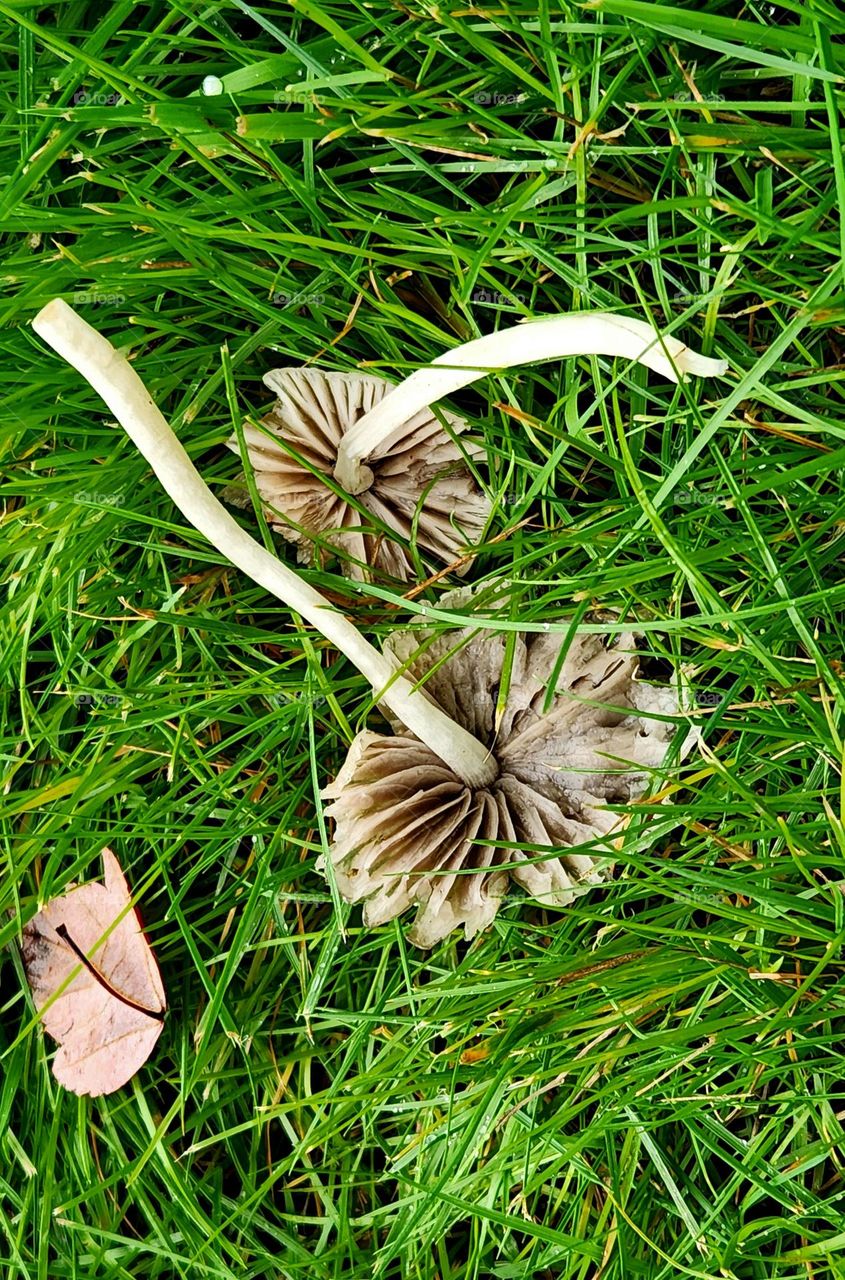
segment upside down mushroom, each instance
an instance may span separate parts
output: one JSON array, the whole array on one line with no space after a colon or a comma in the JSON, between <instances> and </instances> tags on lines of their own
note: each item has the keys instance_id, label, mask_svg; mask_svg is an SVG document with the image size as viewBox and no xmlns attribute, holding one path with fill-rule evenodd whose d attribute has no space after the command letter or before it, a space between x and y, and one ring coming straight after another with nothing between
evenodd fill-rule
<instances>
[{"instance_id":1,"label":"upside down mushroom","mask_svg":"<svg viewBox=\"0 0 845 1280\"><path fill-rule=\"evenodd\" d=\"M409 939L428 948L459 926L468 938L491 923L511 878L541 904L562 906L572 901L581 886L600 883L611 870L611 851L606 839L624 819L611 806L629 804L646 794L677 730L679 707L676 691L637 680L636 634L623 632L612 644L596 633L575 634L568 643L549 712L543 712L549 681L561 658L562 635L518 635L503 710L496 714L505 659L503 636L469 627L457 632L395 632L388 642L389 650L453 720L490 747L497 775L487 784L471 786L391 715L393 734L359 733L337 778L324 791L336 829L330 853L338 889L348 901L364 901L364 923L372 927L383 924L415 905L418 909ZM437 603L439 611L461 601L464 591L449 593ZM696 738L692 729L680 746L682 756ZM542 855L533 857L516 846L540 846Z\"/></svg>"},{"instance_id":2,"label":"upside down mushroom","mask_svg":"<svg viewBox=\"0 0 845 1280\"><path fill-rule=\"evenodd\" d=\"M309 563L320 541L342 553L345 570L352 578L364 578L369 567L403 581L414 571L407 547L414 533L420 551L451 564L480 540L493 508L466 462L482 455L478 444L457 439L469 426L463 417L430 408L437 400L497 370L567 356L589 354L621 357L636 361L674 382L691 375L715 376L725 372L727 362L700 355L675 338L659 334L645 321L611 314L585 312L530 320L448 350L398 385L366 373L325 371L311 367L273 369L263 379L278 399L259 425L245 425L244 439L256 486L270 524L297 546L299 561ZM249 497L237 482L223 496L239 505L249 505ZM235 435L226 443L237 453L238 441Z\"/></svg>"},{"instance_id":3,"label":"upside down mushroom","mask_svg":"<svg viewBox=\"0 0 845 1280\"><path fill-rule=\"evenodd\" d=\"M422 503L416 535L420 550L447 563L459 557L464 547L479 541L490 514L490 505L464 462L464 453L477 458L483 450L470 442L458 444L454 438L469 425L455 414L443 413L453 435L448 435L433 412L425 406L411 416L401 439L372 465L370 483L356 496L363 515L344 493L326 481L333 478L345 433L395 388L388 380L368 374L327 371L311 368L279 368L266 373L263 380L278 396L272 410L262 418L260 428L247 423L243 430L249 461L268 522L297 547L298 561L309 564L315 556L315 540L320 538L342 554L345 571L354 579L364 579L368 565L404 582L413 566L404 545L410 541L418 506ZM222 493L227 500L242 507L252 505L239 480ZM233 435L226 444L237 453L239 440Z\"/></svg>"},{"instance_id":4,"label":"upside down mushroom","mask_svg":"<svg viewBox=\"0 0 845 1280\"><path fill-rule=\"evenodd\" d=\"M352 742L346 762L327 792L336 829L329 853L341 892L350 901L365 900L365 923L379 924L416 905L417 917L410 936L419 946L430 946L461 925L468 938L493 920L510 876L543 903L565 904L581 884L596 882L605 872L610 850L599 846L618 821L607 805L635 800L648 790L651 773L661 767L678 724L677 694L637 680L637 656L630 633L605 646L596 635L574 636L560 665L561 636L518 637L504 713L494 714L505 660L502 638L490 629L422 637L423 645L409 632L396 632L384 653L374 648L340 612L244 531L211 493L128 361L64 302L56 298L32 321L36 332L91 383L137 446L180 511L228 560L302 616L352 661L370 682L395 729L392 735L363 732ZM559 668L549 712L543 712L550 673ZM541 856L522 853L520 843L542 848Z\"/></svg>"}]
</instances>

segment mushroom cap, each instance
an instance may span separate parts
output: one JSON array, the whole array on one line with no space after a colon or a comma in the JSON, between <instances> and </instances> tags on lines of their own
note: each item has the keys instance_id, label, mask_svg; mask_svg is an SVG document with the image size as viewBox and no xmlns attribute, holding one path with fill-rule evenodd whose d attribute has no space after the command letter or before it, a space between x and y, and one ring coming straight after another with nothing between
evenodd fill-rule
<instances>
[{"instance_id":1,"label":"mushroom cap","mask_svg":"<svg viewBox=\"0 0 845 1280\"><path fill-rule=\"evenodd\" d=\"M328 371L312 368L280 368L266 373L264 383L278 394L274 407L261 421L265 431L246 424L244 435L259 495L267 507L267 520L297 547L298 561L309 564L315 553L313 538L318 535L347 557L350 577L362 578L367 565L403 581L414 575L412 562L402 543L410 540L417 515L416 542L423 551L450 564L481 538L491 506L466 467L465 456L480 456L484 451L468 443L462 449L443 430L442 421L428 408L411 417L400 441L370 465L373 484L358 496L356 504L398 535L395 542L374 525L368 532L366 517L323 481L333 476L340 441L345 433L395 386L388 380L366 374ZM456 435L465 430L468 423L453 413L440 413ZM238 453L237 436L226 441ZM224 496L239 501L231 486ZM267 430L290 449L267 436Z\"/></svg>"},{"instance_id":2,"label":"mushroom cap","mask_svg":"<svg viewBox=\"0 0 845 1280\"><path fill-rule=\"evenodd\" d=\"M337 778L325 791L336 832L329 851L339 892L350 902L364 901L364 924L378 926L416 905L417 914L408 936L418 947L431 947L461 925L468 939L492 922L511 878L542 905L565 905L588 886L602 882L611 870L612 846L606 837L626 819L606 806L634 802L649 790L652 771L660 769L677 728L678 700L674 691L639 681L635 634L622 634L610 644L601 635L521 635L517 638L508 693L496 732L496 703L505 660L503 636L469 628L457 633L396 633L390 647L408 666L408 675L425 680L425 694L494 751L500 773L488 788L470 788L424 744L397 724L394 736L359 733ZM550 710L543 714L547 686L566 645ZM540 855L512 847L522 844L549 851ZM692 730L681 751L696 737Z\"/></svg>"}]
</instances>

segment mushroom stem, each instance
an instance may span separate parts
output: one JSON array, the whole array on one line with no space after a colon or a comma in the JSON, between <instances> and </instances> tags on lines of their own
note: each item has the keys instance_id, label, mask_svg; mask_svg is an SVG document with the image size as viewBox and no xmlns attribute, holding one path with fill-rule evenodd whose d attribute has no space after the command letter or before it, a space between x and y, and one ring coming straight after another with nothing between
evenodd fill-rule
<instances>
[{"instance_id":1,"label":"mushroom stem","mask_svg":"<svg viewBox=\"0 0 845 1280\"><path fill-rule=\"evenodd\" d=\"M487 785L496 776L497 766L485 745L456 723L403 676L396 674L398 664L370 644L349 620L243 530L210 491L127 359L60 298L47 304L33 320L34 331L83 376L98 393L150 465L167 493L188 521L199 530L222 555L311 624L361 671L385 706L469 785L477 787Z\"/></svg>"},{"instance_id":2,"label":"mushroom stem","mask_svg":"<svg viewBox=\"0 0 845 1280\"><path fill-rule=\"evenodd\" d=\"M649 323L633 318L598 312L568 314L528 321L465 343L436 357L432 364L413 373L361 418L340 442L334 477L351 496L369 489L374 473L363 463L390 450L401 438L408 422L420 409L492 372L527 363L584 354L617 356L637 361L676 383L679 375L718 376L725 373L728 362L699 355L674 337L659 334Z\"/></svg>"}]
</instances>

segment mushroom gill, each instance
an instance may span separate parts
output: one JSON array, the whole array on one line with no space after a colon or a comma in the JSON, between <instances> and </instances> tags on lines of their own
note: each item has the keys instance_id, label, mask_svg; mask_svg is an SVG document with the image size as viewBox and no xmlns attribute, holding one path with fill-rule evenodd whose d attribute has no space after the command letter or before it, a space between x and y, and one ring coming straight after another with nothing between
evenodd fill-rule
<instances>
[{"instance_id":1,"label":"mushroom gill","mask_svg":"<svg viewBox=\"0 0 845 1280\"><path fill-rule=\"evenodd\" d=\"M503 636L470 628L457 633L395 633L389 647L442 710L492 750L498 775L487 785L471 787L395 720L392 737L364 731L356 737L342 770L325 791L336 832L329 851L339 892L350 902L364 901L364 924L379 926L414 906L418 910L408 938L419 947L431 947L461 925L468 939L492 922L511 878L542 905L566 905L584 886L601 882L609 874L612 851L606 838L625 818L607 806L631 804L649 791L652 773L661 767L677 727L679 704L674 691L637 680L636 636L625 632L608 644L601 635L518 635L504 711L495 730L497 697L506 655ZM543 712L548 683L567 644L549 711Z\"/></svg>"},{"instance_id":2,"label":"mushroom gill","mask_svg":"<svg viewBox=\"0 0 845 1280\"><path fill-rule=\"evenodd\" d=\"M468 442L461 447L444 430L442 418L457 436L466 429L467 423L452 413L421 409L409 419L400 440L370 465L372 483L356 498L357 510L332 482L341 441L348 430L395 388L391 381L370 375L305 368L282 368L267 372L263 381L278 396L273 409L261 419L261 428L246 424L243 435L268 523L296 546L299 563L309 563L315 554L315 537L331 545L347 559L346 572L353 578L363 579L368 566L403 582L415 574L411 559L403 544L411 543L415 519L419 521L415 538L422 551L448 563L460 558L465 548L480 540L491 507L466 466L466 456L477 457L484 451ZM236 484L223 492L227 499L243 506L249 501ZM237 453L237 436L226 442ZM393 538L382 532L379 525L393 531Z\"/></svg>"}]
</instances>

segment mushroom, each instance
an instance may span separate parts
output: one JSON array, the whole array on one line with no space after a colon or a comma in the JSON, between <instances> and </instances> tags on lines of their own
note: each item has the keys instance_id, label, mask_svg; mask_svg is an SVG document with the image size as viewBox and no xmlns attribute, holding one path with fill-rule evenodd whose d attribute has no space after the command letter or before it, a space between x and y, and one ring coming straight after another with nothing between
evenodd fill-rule
<instances>
[{"instance_id":1,"label":"mushroom","mask_svg":"<svg viewBox=\"0 0 845 1280\"><path fill-rule=\"evenodd\" d=\"M330 851L337 888L347 901L364 901L363 923L375 928L416 905L418 911L408 939L420 947L431 947L460 925L468 939L493 921L511 878L542 905L564 906L586 887L605 880L613 865L608 835L625 821L611 806L629 804L645 795L676 733L679 704L675 691L637 680L636 633L626 632L610 644L599 634L517 635L504 707L497 711L506 653L503 635L468 627L458 633L394 632L387 646L443 710L481 742L489 743L497 768L495 779L483 786L469 785L392 717L394 734L359 733L337 778L324 791L336 829ZM460 604L466 592L451 592L438 603L438 610ZM699 736L692 728L679 747L682 758ZM557 670L551 707L544 713L549 683ZM526 844L542 850L534 858L517 846Z\"/></svg>"},{"instance_id":2,"label":"mushroom","mask_svg":"<svg viewBox=\"0 0 845 1280\"><path fill-rule=\"evenodd\" d=\"M352 742L345 765L326 792L337 828L329 854L342 893L349 901L366 900L364 922L375 925L418 905L412 938L419 946L431 946L460 924L468 938L492 921L510 875L545 903L566 903L581 883L595 883L606 872L590 851L564 851L585 841L599 842L599 859L608 862L607 836L618 820L606 805L643 796L652 771L663 763L679 711L676 694L636 680L637 658L630 632L607 647L595 635L574 636L560 665L560 636L517 637L508 695L498 723L494 707L504 668L504 643L494 630L425 637L421 648L409 632L397 632L381 654L325 599L249 536L210 492L127 360L64 302L56 298L33 321L34 330L89 381L141 451L178 509L227 559L301 615L352 661L370 682L396 729L392 736L363 732ZM549 674L560 666L548 714L543 711ZM520 843L540 847L539 858L521 852Z\"/></svg>"},{"instance_id":3,"label":"mushroom","mask_svg":"<svg viewBox=\"0 0 845 1280\"><path fill-rule=\"evenodd\" d=\"M246 423L244 437L257 488L269 523L296 546L299 563L311 563L317 538L341 552L349 577L363 579L369 566L405 582L414 566L405 548L422 502L416 540L423 551L448 563L481 538L491 506L464 462L464 454L477 458L484 452L477 444L460 445L446 433L436 415L425 406L410 417L401 439L372 466L370 483L358 495L355 505L331 481L345 433L395 388L388 380L368 374L325 371L312 368L279 368L266 373L262 381L278 395L274 406L261 420L261 428ZM224 498L238 506L252 505L240 479L223 491ZM442 413L455 436L469 425L453 413ZM237 435L226 442L235 452L239 452Z\"/></svg>"},{"instance_id":4,"label":"mushroom","mask_svg":"<svg viewBox=\"0 0 845 1280\"><path fill-rule=\"evenodd\" d=\"M368 565L403 581L414 571L406 548L416 519L416 540L421 549L449 564L480 540L492 508L465 461L484 452L475 444L459 444L456 438L468 428L466 420L450 412L436 417L430 406L441 398L495 371L527 363L580 354L619 356L640 362L673 381L691 374L708 377L725 373L726 362L701 356L673 337L662 336L642 320L602 313L577 313L528 321L458 346L441 355L397 386L370 374L329 372L313 368L280 368L266 374L263 381L278 397L259 427L248 425L243 429L249 460L269 522L297 546L300 563L312 560L315 541L331 544L344 555L351 578L364 578ZM237 481L223 496L239 505L249 505L249 499ZM238 439L234 436L226 443L238 453Z\"/></svg>"}]
</instances>

